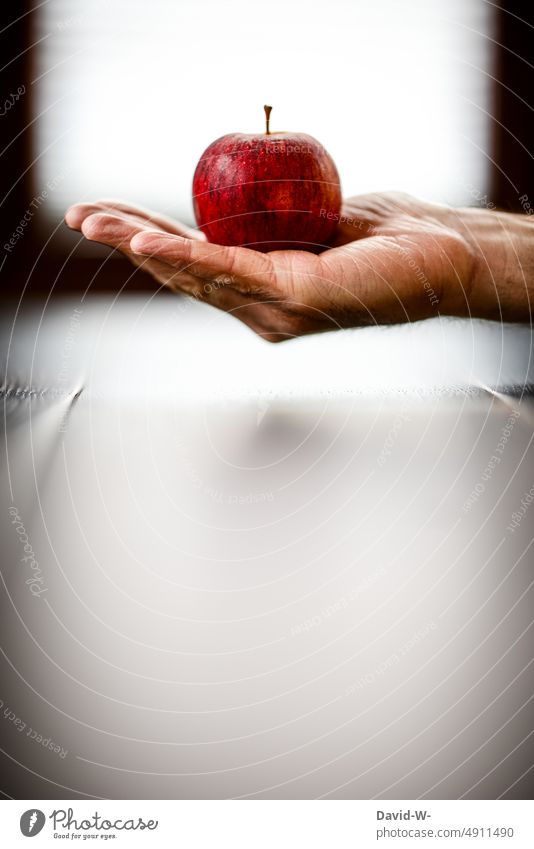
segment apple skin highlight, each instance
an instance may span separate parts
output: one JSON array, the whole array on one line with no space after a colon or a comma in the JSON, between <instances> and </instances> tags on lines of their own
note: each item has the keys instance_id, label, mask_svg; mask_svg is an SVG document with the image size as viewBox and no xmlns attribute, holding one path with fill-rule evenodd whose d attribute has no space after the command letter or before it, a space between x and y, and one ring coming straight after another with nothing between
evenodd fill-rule
<instances>
[{"instance_id":1,"label":"apple skin highlight","mask_svg":"<svg viewBox=\"0 0 534 849\"><path fill-rule=\"evenodd\" d=\"M197 224L210 242L223 245L246 246L261 251L288 249L302 249L317 252L327 245L338 225L341 208L341 188L337 169L331 157L317 140L306 134L282 132L269 133L269 114L266 106L267 132L255 135L230 134L217 139L206 149L196 168L193 181L193 204Z\"/></svg>"}]
</instances>

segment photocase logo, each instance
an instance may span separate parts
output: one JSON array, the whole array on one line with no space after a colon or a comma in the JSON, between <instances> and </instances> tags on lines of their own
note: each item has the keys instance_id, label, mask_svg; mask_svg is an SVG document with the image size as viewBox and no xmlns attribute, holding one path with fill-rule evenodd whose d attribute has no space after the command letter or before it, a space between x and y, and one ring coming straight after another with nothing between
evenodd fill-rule
<instances>
[{"instance_id":1,"label":"photocase logo","mask_svg":"<svg viewBox=\"0 0 534 849\"><path fill-rule=\"evenodd\" d=\"M41 831L45 824L46 818L43 812L37 809L30 809L23 813L20 819L20 829L23 835L27 837L32 837L36 835Z\"/></svg>"}]
</instances>

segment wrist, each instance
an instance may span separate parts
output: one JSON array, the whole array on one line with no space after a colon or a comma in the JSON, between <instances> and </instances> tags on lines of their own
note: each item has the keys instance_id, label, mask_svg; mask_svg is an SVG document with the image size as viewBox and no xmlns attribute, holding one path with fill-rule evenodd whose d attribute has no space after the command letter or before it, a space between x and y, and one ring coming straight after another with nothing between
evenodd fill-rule
<instances>
[{"instance_id":1,"label":"wrist","mask_svg":"<svg viewBox=\"0 0 534 849\"><path fill-rule=\"evenodd\" d=\"M465 285L465 314L481 318L506 321L528 321L531 315L532 303L534 299L534 217L521 214L467 208L450 211L452 218L451 223L471 247L473 255L471 278Z\"/></svg>"}]
</instances>

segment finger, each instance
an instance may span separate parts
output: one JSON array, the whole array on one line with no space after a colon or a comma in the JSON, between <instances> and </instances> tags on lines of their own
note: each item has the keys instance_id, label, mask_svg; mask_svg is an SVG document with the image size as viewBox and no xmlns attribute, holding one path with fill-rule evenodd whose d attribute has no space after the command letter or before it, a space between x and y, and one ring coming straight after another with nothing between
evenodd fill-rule
<instances>
[{"instance_id":1,"label":"finger","mask_svg":"<svg viewBox=\"0 0 534 849\"><path fill-rule=\"evenodd\" d=\"M156 229L156 223L140 215L137 215L132 212L126 212L99 204L80 204L69 208L65 216L65 221L70 228L80 230L85 220L91 216L101 214L108 214L127 222L151 229Z\"/></svg>"},{"instance_id":2,"label":"finger","mask_svg":"<svg viewBox=\"0 0 534 849\"><path fill-rule=\"evenodd\" d=\"M201 241L206 241L206 236L202 231L188 226L181 222L173 219L160 213L142 207L129 205L123 202L111 199L113 200L102 200L101 203L112 209L136 216L147 222L151 222L162 229L169 233L183 236Z\"/></svg>"},{"instance_id":3,"label":"finger","mask_svg":"<svg viewBox=\"0 0 534 849\"><path fill-rule=\"evenodd\" d=\"M202 241L206 239L205 235L200 231L155 212L139 207L132 206L119 201L111 200L102 200L92 203L83 203L75 204L68 209L65 215L66 224L73 229L80 230L84 220L92 214L104 212L120 213L138 222L161 228L166 232Z\"/></svg>"},{"instance_id":4,"label":"finger","mask_svg":"<svg viewBox=\"0 0 534 849\"><path fill-rule=\"evenodd\" d=\"M98 242L119 250L135 265L150 273L160 282L175 290L183 288L177 279L176 269L166 263L160 261L156 258L152 259L138 256L131 252L129 245L132 238L145 224L136 224L118 216L104 213L98 213L87 217L82 224L82 233L88 240ZM185 273L181 277L182 284L197 284L199 279Z\"/></svg>"},{"instance_id":5,"label":"finger","mask_svg":"<svg viewBox=\"0 0 534 849\"><path fill-rule=\"evenodd\" d=\"M82 223L81 228L82 233L89 241L95 241L117 248L123 246L129 251L129 243L133 236L142 229L144 225L139 222L134 222L116 215L102 212L98 212L87 216Z\"/></svg>"},{"instance_id":6,"label":"finger","mask_svg":"<svg viewBox=\"0 0 534 849\"><path fill-rule=\"evenodd\" d=\"M103 214L109 214L128 222L139 224L152 229L156 228L156 224L139 215L132 213L128 213L99 204L78 204L68 209L65 215L65 220L68 226L74 229L80 230L85 220L92 215Z\"/></svg>"},{"instance_id":7,"label":"finger","mask_svg":"<svg viewBox=\"0 0 534 849\"><path fill-rule=\"evenodd\" d=\"M75 204L68 209L65 215L66 224L73 229L81 229L84 220L92 214L106 212L117 213L130 220L150 226L154 228L159 227L166 232L198 239L202 241L206 239L202 232L188 227L180 222L176 222L162 215L140 208L127 205L117 201L99 201L91 204Z\"/></svg>"},{"instance_id":8,"label":"finger","mask_svg":"<svg viewBox=\"0 0 534 849\"><path fill-rule=\"evenodd\" d=\"M136 254L155 256L181 269L186 268L189 273L214 282L222 276L227 276L232 287L246 294L266 295L272 290L276 281L276 270L270 257L263 253L246 248L222 246L205 242L195 241L177 236L165 235L157 232L145 231L134 236L130 244L131 250Z\"/></svg>"}]
</instances>

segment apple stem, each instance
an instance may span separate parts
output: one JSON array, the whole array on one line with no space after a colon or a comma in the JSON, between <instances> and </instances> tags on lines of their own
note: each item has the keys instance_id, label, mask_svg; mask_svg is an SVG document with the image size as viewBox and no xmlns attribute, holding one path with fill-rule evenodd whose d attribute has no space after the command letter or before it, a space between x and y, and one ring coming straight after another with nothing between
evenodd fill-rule
<instances>
[{"instance_id":1,"label":"apple stem","mask_svg":"<svg viewBox=\"0 0 534 849\"><path fill-rule=\"evenodd\" d=\"M266 105L264 107L266 119L266 135L270 134L270 115L272 110L272 106Z\"/></svg>"}]
</instances>

